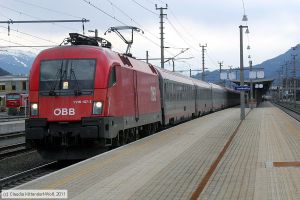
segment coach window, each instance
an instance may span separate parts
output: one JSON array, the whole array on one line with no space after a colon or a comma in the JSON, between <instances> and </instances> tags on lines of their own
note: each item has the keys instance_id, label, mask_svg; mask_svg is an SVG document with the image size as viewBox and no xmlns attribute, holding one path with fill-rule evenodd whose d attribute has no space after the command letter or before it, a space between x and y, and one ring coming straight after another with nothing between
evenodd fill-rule
<instances>
[{"instance_id":1,"label":"coach window","mask_svg":"<svg viewBox=\"0 0 300 200\"><path fill-rule=\"evenodd\" d=\"M112 87L116 82L116 68L114 65L111 69L109 77L109 87Z\"/></svg>"},{"instance_id":2,"label":"coach window","mask_svg":"<svg viewBox=\"0 0 300 200\"><path fill-rule=\"evenodd\" d=\"M167 84L166 93L166 100L169 101L170 99L170 94L169 89Z\"/></svg>"}]
</instances>

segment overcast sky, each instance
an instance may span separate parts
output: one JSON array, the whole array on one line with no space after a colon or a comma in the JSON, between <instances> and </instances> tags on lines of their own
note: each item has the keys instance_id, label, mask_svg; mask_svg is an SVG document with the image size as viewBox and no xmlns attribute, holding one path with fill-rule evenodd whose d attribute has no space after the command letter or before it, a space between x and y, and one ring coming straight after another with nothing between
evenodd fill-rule
<instances>
[{"instance_id":1,"label":"overcast sky","mask_svg":"<svg viewBox=\"0 0 300 200\"><path fill-rule=\"evenodd\" d=\"M177 69L199 69L201 65L201 51L199 44L207 44L206 65L209 70L218 69L218 61L223 61L225 67L231 65L235 67L239 66L239 25L247 25L242 20L244 12L242 0L164 0L88 0L89 4L83 0L0 0L0 20L5 21L9 19L16 20L23 20L78 19L85 18L91 21L85 24L86 34L93 35L86 30L98 28L100 36L112 42L114 50L122 52L126 51L126 45L113 33L104 35L105 31L112 26L129 25L141 28L145 34L135 34L134 41L131 51L136 58L145 58L145 51L148 50L150 58L160 58L159 43L159 11L155 9L155 4L164 7L168 3L168 9L163 11L167 14L165 26L165 47L171 47L165 50L166 57L171 57L179 53L182 48L190 48L177 58L195 57L191 59L175 61ZM300 37L300 28L299 24L300 14L300 0L244 0L245 14L247 15L250 34L244 35L245 57L245 66L248 62L249 53L254 64L259 64L284 52L299 43ZM8 36L7 24L0 24L0 46L21 44L26 45L48 45L59 44L71 32L82 32L82 23L65 23L63 24L11 24L10 36ZM29 50L37 53L42 48ZM166 68L171 69L171 63L167 63ZM245 49L250 44L251 50ZM159 60L152 63L159 65Z\"/></svg>"}]
</instances>

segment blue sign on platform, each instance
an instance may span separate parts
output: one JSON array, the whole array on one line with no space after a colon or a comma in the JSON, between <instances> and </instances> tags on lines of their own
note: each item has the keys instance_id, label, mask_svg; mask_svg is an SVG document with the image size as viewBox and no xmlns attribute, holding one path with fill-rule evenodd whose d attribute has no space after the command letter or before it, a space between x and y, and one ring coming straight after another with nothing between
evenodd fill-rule
<instances>
[{"instance_id":1,"label":"blue sign on platform","mask_svg":"<svg viewBox=\"0 0 300 200\"><path fill-rule=\"evenodd\" d=\"M243 91L249 91L250 90L250 86L238 86L234 88L236 89L234 90Z\"/></svg>"}]
</instances>

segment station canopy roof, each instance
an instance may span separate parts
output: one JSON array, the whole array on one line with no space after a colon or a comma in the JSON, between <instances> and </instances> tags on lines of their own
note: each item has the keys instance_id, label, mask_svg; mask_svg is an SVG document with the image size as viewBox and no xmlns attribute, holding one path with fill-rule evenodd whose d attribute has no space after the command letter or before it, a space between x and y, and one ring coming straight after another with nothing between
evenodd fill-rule
<instances>
[{"instance_id":1,"label":"station canopy roof","mask_svg":"<svg viewBox=\"0 0 300 200\"><path fill-rule=\"evenodd\" d=\"M264 78L266 79L252 79L252 83L259 83L266 84L270 84L275 80L273 79L268 79ZM240 80L230 80L234 83L239 84L240 82ZM245 82L243 83L247 84L250 83L250 80L248 79L243 81Z\"/></svg>"}]
</instances>

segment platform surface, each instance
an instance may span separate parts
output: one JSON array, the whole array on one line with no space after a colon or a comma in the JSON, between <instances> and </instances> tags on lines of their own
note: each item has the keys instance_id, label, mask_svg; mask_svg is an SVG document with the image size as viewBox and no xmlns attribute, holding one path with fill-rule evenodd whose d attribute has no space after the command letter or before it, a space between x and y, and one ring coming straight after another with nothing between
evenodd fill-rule
<instances>
[{"instance_id":1,"label":"platform surface","mask_svg":"<svg viewBox=\"0 0 300 200\"><path fill-rule=\"evenodd\" d=\"M238 126L240 113L238 108L232 108L221 111L187 122L125 146L87 160L59 171L17 187L17 189L67 189L69 199L110 199L114 200L135 199L190 199L233 133ZM265 103L263 107L253 109L242 123L224 155L213 172L198 199L300 199L300 167L275 167L272 162L293 162L300 161L300 123L269 103Z\"/></svg>"},{"instance_id":2,"label":"platform surface","mask_svg":"<svg viewBox=\"0 0 300 200\"><path fill-rule=\"evenodd\" d=\"M3 134L13 133L20 132L24 132L25 130L25 120L18 120L20 121L15 121L1 122L0 125L0 135Z\"/></svg>"}]
</instances>

